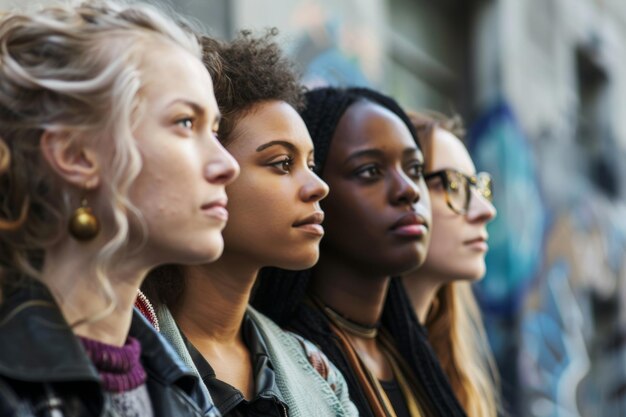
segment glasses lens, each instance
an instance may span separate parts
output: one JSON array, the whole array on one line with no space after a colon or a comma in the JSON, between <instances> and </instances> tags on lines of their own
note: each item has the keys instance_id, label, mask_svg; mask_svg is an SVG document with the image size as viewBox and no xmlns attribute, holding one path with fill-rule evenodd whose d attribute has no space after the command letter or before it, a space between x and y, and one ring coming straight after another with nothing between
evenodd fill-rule
<instances>
[{"instance_id":1,"label":"glasses lens","mask_svg":"<svg viewBox=\"0 0 626 417\"><path fill-rule=\"evenodd\" d=\"M485 172L477 173L477 189L480 194L486 199L491 202L493 201L493 191L492 180L491 175Z\"/></svg>"},{"instance_id":2,"label":"glasses lens","mask_svg":"<svg viewBox=\"0 0 626 417\"><path fill-rule=\"evenodd\" d=\"M467 209L469 198L467 179L460 173L452 171L447 172L448 185L446 191L447 191L449 204L452 206L452 209L459 213L464 213Z\"/></svg>"}]
</instances>

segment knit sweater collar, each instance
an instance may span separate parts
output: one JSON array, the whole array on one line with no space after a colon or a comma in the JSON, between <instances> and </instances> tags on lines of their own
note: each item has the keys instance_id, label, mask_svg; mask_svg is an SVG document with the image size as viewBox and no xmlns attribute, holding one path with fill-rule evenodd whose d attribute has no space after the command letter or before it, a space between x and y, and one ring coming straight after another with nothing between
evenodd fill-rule
<instances>
[{"instance_id":1,"label":"knit sweater collar","mask_svg":"<svg viewBox=\"0 0 626 417\"><path fill-rule=\"evenodd\" d=\"M100 376L105 390L111 392L118 393L130 391L144 384L146 380L146 373L140 361L141 350L141 346L137 338L129 337L124 345L120 347L108 344L95 340L83 337L79 338L89 357L96 368Z\"/></svg>"}]
</instances>

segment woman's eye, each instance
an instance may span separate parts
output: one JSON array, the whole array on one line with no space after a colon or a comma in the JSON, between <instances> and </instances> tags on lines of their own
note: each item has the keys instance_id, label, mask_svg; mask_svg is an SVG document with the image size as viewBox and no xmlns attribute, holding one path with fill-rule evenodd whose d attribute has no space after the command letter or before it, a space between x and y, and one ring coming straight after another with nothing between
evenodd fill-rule
<instances>
[{"instance_id":1,"label":"woman's eye","mask_svg":"<svg viewBox=\"0 0 626 417\"><path fill-rule=\"evenodd\" d=\"M184 117L179 119L174 123L186 129L193 129L194 125L194 119L191 117Z\"/></svg>"},{"instance_id":2,"label":"woman's eye","mask_svg":"<svg viewBox=\"0 0 626 417\"><path fill-rule=\"evenodd\" d=\"M444 186L442 181L439 179L434 179L431 181L427 182L427 185L430 190L443 190Z\"/></svg>"},{"instance_id":3,"label":"woman's eye","mask_svg":"<svg viewBox=\"0 0 626 417\"><path fill-rule=\"evenodd\" d=\"M409 166L407 170L408 175L409 175L414 178L419 179L423 176L424 172L424 164L422 163L414 163Z\"/></svg>"},{"instance_id":4,"label":"woman's eye","mask_svg":"<svg viewBox=\"0 0 626 417\"><path fill-rule=\"evenodd\" d=\"M369 165L355 171L355 174L357 177L365 179L372 179L376 177L381 173L379 168L377 166L373 165Z\"/></svg>"},{"instance_id":5,"label":"woman's eye","mask_svg":"<svg viewBox=\"0 0 626 417\"><path fill-rule=\"evenodd\" d=\"M293 158L288 157L272 163L270 165L286 173L290 172L293 165Z\"/></svg>"}]
</instances>

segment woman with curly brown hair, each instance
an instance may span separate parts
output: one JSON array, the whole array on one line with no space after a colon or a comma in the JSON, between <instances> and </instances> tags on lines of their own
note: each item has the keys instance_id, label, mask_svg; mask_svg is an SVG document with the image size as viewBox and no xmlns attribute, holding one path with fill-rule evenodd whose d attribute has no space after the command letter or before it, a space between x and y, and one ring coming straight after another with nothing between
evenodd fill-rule
<instances>
[{"instance_id":1,"label":"woman with curly brown hair","mask_svg":"<svg viewBox=\"0 0 626 417\"><path fill-rule=\"evenodd\" d=\"M204 38L205 62L213 76L217 100L222 114L218 137L241 165L241 176L228 189L230 218L224 231L225 251L218 262L194 267L169 267L154 271L143 288L155 305L161 331L203 379L213 400L224 416L352 416L358 414L349 399L344 379L313 345L281 329L268 319L247 305L259 270L267 265L298 270L312 266L318 258L323 216L318 203L328 194L328 187L314 172L313 144L299 112L303 96L290 62L283 57L271 34L257 39L245 33L231 43L223 43Z\"/></svg>"},{"instance_id":2,"label":"woman with curly brown hair","mask_svg":"<svg viewBox=\"0 0 626 417\"><path fill-rule=\"evenodd\" d=\"M219 256L223 247L222 230L225 224L225 186L237 176L238 166L215 138L219 115L209 75L201 61L201 49L195 37L153 7L137 4L131 6L108 2L91 2L80 5L49 7L33 13L5 13L0 20L0 275L3 300L0 306L0 416L214 416L201 385L133 306L140 285L150 268L169 262L192 263L210 262Z\"/></svg>"},{"instance_id":3,"label":"woman with curly brown hair","mask_svg":"<svg viewBox=\"0 0 626 417\"><path fill-rule=\"evenodd\" d=\"M469 153L459 138L464 134L459 120L434 113L430 114L409 113L410 118L416 129L418 138L426 157L425 176L429 191L433 216L430 248L424 264L418 269L404 276L403 281L420 320L428 330L428 337L457 396L469 417L496 417L498 413L498 380L497 371L485 334L479 310L470 286L472 282L482 278L486 272L484 258L488 247L486 225L496 217L496 211L491 201L492 196L491 179L488 173L477 173Z\"/></svg>"}]
</instances>

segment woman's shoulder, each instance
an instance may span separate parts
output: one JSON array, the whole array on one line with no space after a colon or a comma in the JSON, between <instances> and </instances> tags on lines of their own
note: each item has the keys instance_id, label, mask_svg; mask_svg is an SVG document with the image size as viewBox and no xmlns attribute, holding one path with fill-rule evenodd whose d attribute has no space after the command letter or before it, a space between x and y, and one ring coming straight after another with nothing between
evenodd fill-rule
<instances>
[{"instance_id":1,"label":"woman's shoulder","mask_svg":"<svg viewBox=\"0 0 626 417\"><path fill-rule=\"evenodd\" d=\"M325 415L319 413L323 403L327 406L328 415L341 416L358 416L358 411L350 399L347 385L341 373L320 349L314 344L298 334L282 329L268 318L250 308L249 313L261 328L263 334L267 336L270 348L274 355L271 359L278 361L274 364L281 375L280 378L286 377L290 387L296 389L300 386L298 398L306 402L317 398L317 415Z\"/></svg>"},{"instance_id":2,"label":"woman's shoulder","mask_svg":"<svg viewBox=\"0 0 626 417\"><path fill-rule=\"evenodd\" d=\"M270 319L257 311L252 310L251 312L254 319L268 330L283 340L289 340L296 349L298 353L306 357L308 364L313 367L318 374L335 390L339 381L339 373L331 362L327 357L314 343L295 333L281 328Z\"/></svg>"},{"instance_id":3,"label":"woman's shoulder","mask_svg":"<svg viewBox=\"0 0 626 417\"><path fill-rule=\"evenodd\" d=\"M337 369L335 367L325 354L314 344L310 341L299 335L291 332L286 332L298 341L311 366L326 380L333 390L335 390L339 381Z\"/></svg>"}]
</instances>

